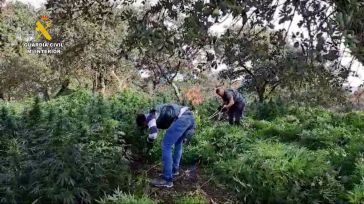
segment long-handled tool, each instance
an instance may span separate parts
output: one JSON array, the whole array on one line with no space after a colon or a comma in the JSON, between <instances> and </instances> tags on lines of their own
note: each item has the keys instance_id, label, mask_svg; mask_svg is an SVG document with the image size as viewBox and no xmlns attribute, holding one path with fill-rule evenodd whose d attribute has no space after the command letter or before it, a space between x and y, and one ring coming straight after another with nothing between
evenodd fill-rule
<instances>
[{"instance_id":1,"label":"long-handled tool","mask_svg":"<svg viewBox=\"0 0 364 204\"><path fill-rule=\"evenodd\" d=\"M215 112L207 119L211 119L217 116L220 112L220 110L219 110Z\"/></svg>"},{"instance_id":2,"label":"long-handled tool","mask_svg":"<svg viewBox=\"0 0 364 204\"><path fill-rule=\"evenodd\" d=\"M215 117L221 113L223 112L223 108L220 110L218 110L213 114L208 118L211 119Z\"/></svg>"}]
</instances>

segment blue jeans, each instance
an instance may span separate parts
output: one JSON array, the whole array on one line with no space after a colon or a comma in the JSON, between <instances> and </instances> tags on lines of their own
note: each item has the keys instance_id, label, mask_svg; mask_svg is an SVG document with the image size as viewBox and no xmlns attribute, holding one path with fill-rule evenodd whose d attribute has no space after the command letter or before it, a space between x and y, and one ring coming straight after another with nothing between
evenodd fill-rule
<instances>
[{"instance_id":1,"label":"blue jeans","mask_svg":"<svg viewBox=\"0 0 364 204\"><path fill-rule=\"evenodd\" d=\"M193 115L191 111L186 111L183 115L173 122L171 125L166 131L164 138L162 142L162 152L163 172L163 176L166 181L173 181L173 171L178 171L182 154L183 139L189 136L194 133L195 125L195 120ZM174 153L172 159L172 147L174 144Z\"/></svg>"}]
</instances>

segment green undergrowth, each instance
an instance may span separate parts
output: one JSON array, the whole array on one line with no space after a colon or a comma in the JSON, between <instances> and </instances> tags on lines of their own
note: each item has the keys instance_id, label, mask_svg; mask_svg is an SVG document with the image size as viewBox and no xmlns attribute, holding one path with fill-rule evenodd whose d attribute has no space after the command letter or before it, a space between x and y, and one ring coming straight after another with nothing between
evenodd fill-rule
<instances>
[{"instance_id":1,"label":"green undergrowth","mask_svg":"<svg viewBox=\"0 0 364 204\"><path fill-rule=\"evenodd\" d=\"M145 111L166 99L149 97L132 91L126 91L109 98L94 96L88 92L79 91L71 94L44 102L37 100L14 103L0 103L0 203L119 203L164 203L163 198L152 200L146 194L148 187L146 175L142 168L138 177L133 174L135 164L159 164L161 157L160 144L164 135L162 130L153 146L148 146L146 142L147 131L136 128L134 122L135 114ZM226 122L218 122L207 119L218 107L217 101L208 101L194 109L197 125L196 134L189 143L185 145L182 163L183 167L198 165L204 177L211 178L211 182L235 194L241 203L364 203L364 112L355 112L341 113L319 108L286 106L271 102L250 107L246 117L240 126L231 126ZM206 198L184 194L170 202L175 203L207 203Z\"/></svg>"}]
</instances>

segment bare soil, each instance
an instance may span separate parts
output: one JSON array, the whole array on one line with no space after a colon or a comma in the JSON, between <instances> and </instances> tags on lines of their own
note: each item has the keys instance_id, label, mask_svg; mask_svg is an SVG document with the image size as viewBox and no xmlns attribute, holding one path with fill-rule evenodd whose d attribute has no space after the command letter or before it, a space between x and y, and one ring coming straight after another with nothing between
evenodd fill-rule
<instances>
[{"instance_id":1,"label":"bare soil","mask_svg":"<svg viewBox=\"0 0 364 204\"><path fill-rule=\"evenodd\" d=\"M217 185L213 183L213 179L206 175L202 175L200 167L197 165L191 167L185 168L180 169L180 175L174 178L174 186L171 188L159 188L150 186L146 187L146 192L151 199L157 200L161 203L166 204L174 204L176 199L185 196L199 196L204 198L208 203L215 204L230 204L239 203L234 196L230 194L228 190L221 186L217 186ZM148 179L158 178L161 174L161 166L157 165L145 164L138 162L134 162L131 167L135 176L147 175Z\"/></svg>"}]
</instances>

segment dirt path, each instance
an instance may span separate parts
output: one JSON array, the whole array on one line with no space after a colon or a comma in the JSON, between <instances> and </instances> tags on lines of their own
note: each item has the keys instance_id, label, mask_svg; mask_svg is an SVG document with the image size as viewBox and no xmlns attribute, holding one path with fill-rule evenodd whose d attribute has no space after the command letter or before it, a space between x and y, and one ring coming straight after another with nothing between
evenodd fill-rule
<instances>
[{"instance_id":1,"label":"dirt path","mask_svg":"<svg viewBox=\"0 0 364 204\"><path fill-rule=\"evenodd\" d=\"M180 173L181 174L174 179L174 185L171 189L163 188L147 187L147 193L151 199L159 200L162 203L169 204L173 204L175 199L184 196L194 196L198 195L203 197L207 200L212 204L229 204L238 203L233 201L233 196L229 194L227 190L221 187L217 187L212 181L212 179L204 175L201 175L199 167L194 166L193 167L181 169ZM161 171L161 167L156 165L144 165L140 164L133 164L134 172L135 176L146 174L149 179L155 178L160 176Z\"/></svg>"}]
</instances>

